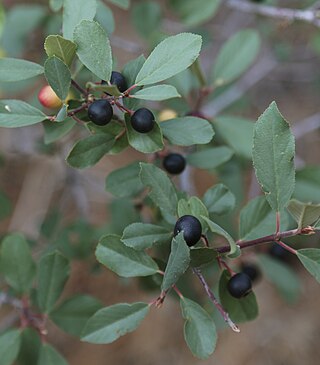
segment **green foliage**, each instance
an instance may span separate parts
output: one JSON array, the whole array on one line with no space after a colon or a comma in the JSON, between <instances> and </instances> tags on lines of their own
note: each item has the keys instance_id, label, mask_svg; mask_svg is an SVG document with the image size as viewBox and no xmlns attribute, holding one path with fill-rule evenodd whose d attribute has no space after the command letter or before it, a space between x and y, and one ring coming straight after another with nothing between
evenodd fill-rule
<instances>
[{"instance_id":1,"label":"green foliage","mask_svg":"<svg viewBox=\"0 0 320 365\"><path fill-rule=\"evenodd\" d=\"M219 86L232 82L248 69L256 58L260 48L260 41L258 33L251 29L247 29L240 31L234 35L224 44L217 57L212 70L212 73L214 85Z\"/></svg>"},{"instance_id":2,"label":"green foliage","mask_svg":"<svg viewBox=\"0 0 320 365\"><path fill-rule=\"evenodd\" d=\"M72 118L68 118L62 123L57 123L49 121L45 121L43 122L44 132L44 143L49 144L59 140L70 132L76 124L76 120L75 122Z\"/></svg>"},{"instance_id":3,"label":"green foliage","mask_svg":"<svg viewBox=\"0 0 320 365\"><path fill-rule=\"evenodd\" d=\"M214 169L221 165L230 160L233 155L233 151L229 148L225 146L218 147L208 148L192 153L187 156L187 160L189 164L198 168L203 169Z\"/></svg>"},{"instance_id":4,"label":"green foliage","mask_svg":"<svg viewBox=\"0 0 320 365\"><path fill-rule=\"evenodd\" d=\"M202 42L201 36L189 33L181 33L167 38L156 47L146 60L138 74L135 81L136 85L147 85L156 83L172 77L190 66L196 59L199 55Z\"/></svg>"},{"instance_id":5,"label":"green foliage","mask_svg":"<svg viewBox=\"0 0 320 365\"><path fill-rule=\"evenodd\" d=\"M16 329L12 329L5 332L0 335L0 350L1 364L4 365L10 365L14 362L18 355L21 343L21 334L20 330Z\"/></svg>"},{"instance_id":6,"label":"green foliage","mask_svg":"<svg viewBox=\"0 0 320 365\"><path fill-rule=\"evenodd\" d=\"M76 51L77 47L75 43L69 40L65 39L59 35L49 35L46 39L44 45L44 47L48 57L52 57L54 56L58 58L62 61L68 66L70 66L76 54Z\"/></svg>"},{"instance_id":7,"label":"green foliage","mask_svg":"<svg viewBox=\"0 0 320 365\"><path fill-rule=\"evenodd\" d=\"M320 249L311 248L309 249L301 249L297 251L297 256L304 266L313 277L320 283Z\"/></svg>"},{"instance_id":8,"label":"green foliage","mask_svg":"<svg viewBox=\"0 0 320 365\"><path fill-rule=\"evenodd\" d=\"M191 261L190 265L197 268L203 266L214 263L214 262L217 258L218 254L216 250L211 248L207 248L206 247L202 248L195 248L191 250L190 251L190 257Z\"/></svg>"},{"instance_id":9,"label":"green foliage","mask_svg":"<svg viewBox=\"0 0 320 365\"><path fill-rule=\"evenodd\" d=\"M104 308L95 313L88 321L82 333L82 340L90 343L101 344L105 344L110 343L129 332L133 331L138 327L149 311L149 306L145 303L139 303L129 304L121 303Z\"/></svg>"},{"instance_id":10,"label":"green foliage","mask_svg":"<svg viewBox=\"0 0 320 365\"><path fill-rule=\"evenodd\" d=\"M288 206L288 210L291 214L298 224L298 229L306 227L310 225L313 225L319 220L320 216L320 204L316 205L303 203L296 200L291 200Z\"/></svg>"},{"instance_id":11,"label":"green foliage","mask_svg":"<svg viewBox=\"0 0 320 365\"><path fill-rule=\"evenodd\" d=\"M17 100L0 100L0 127L4 127L11 128L27 126L41 122L47 118L45 114L36 108L23 101Z\"/></svg>"},{"instance_id":12,"label":"green foliage","mask_svg":"<svg viewBox=\"0 0 320 365\"><path fill-rule=\"evenodd\" d=\"M182 314L186 321L184 327L184 334L185 340L192 353L197 357L201 359L205 359L209 357L214 351L216 344L217 339L217 335L215 325L212 319L206 311L198 304L190 299L182 298L180 301L181 311L182 309Z\"/></svg>"},{"instance_id":13,"label":"green foliage","mask_svg":"<svg viewBox=\"0 0 320 365\"><path fill-rule=\"evenodd\" d=\"M146 100L155 101L160 101L172 98L181 97L181 95L177 92L176 88L170 85L156 85L158 86L153 86L141 89L131 96L133 97L133 98Z\"/></svg>"},{"instance_id":14,"label":"green foliage","mask_svg":"<svg viewBox=\"0 0 320 365\"><path fill-rule=\"evenodd\" d=\"M59 298L63 290L65 284L69 276L70 270L69 261L58 252L52 252L42 257L39 262L38 271L38 289L37 294L38 302L39 306L43 313L50 313L54 307L56 302Z\"/></svg>"},{"instance_id":15,"label":"green foliage","mask_svg":"<svg viewBox=\"0 0 320 365\"><path fill-rule=\"evenodd\" d=\"M125 245L121 240L119 236L113 235L108 235L101 238L96 250L96 257L99 262L107 267L118 275L124 277L146 276L155 274L157 272L158 268L156 264L147 254L142 251L138 251Z\"/></svg>"},{"instance_id":16,"label":"green foliage","mask_svg":"<svg viewBox=\"0 0 320 365\"><path fill-rule=\"evenodd\" d=\"M44 70L42 66L32 62L24 60L11 58L0 58L0 82L14 82L32 78L39 75L43 74Z\"/></svg>"},{"instance_id":17,"label":"green foliage","mask_svg":"<svg viewBox=\"0 0 320 365\"><path fill-rule=\"evenodd\" d=\"M275 102L273 102L265 112L260 117L255 126L254 132L253 161L257 178L266 196L266 198L272 209L278 212L284 208L288 203L294 191L295 179L294 157L295 153L295 145L294 138L290 130L289 125L280 113Z\"/></svg>"},{"instance_id":18,"label":"green foliage","mask_svg":"<svg viewBox=\"0 0 320 365\"><path fill-rule=\"evenodd\" d=\"M206 144L210 142L214 136L214 132L209 122L206 121L206 120L195 117L183 117L181 118L175 118L161 123L161 128L164 136L173 144L181 146L187 146L197 144Z\"/></svg>"},{"instance_id":19,"label":"green foliage","mask_svg":"<svg viewBox=\"0 0 320 365\"><path fill-rule=\"evenodd\" d=\"M28 244L23 236L19 234L10 234L3 239L1 246L1 270L4 275L6 282L20 294L27 293L31 288L36 271L35 264L32 258L30 249Z\"/></svg>"},{"instance_id":20,"label":"green foliage","mask_svg":"<svg viewBox=\"0 0 320 365\"><path fill-rule=\"evenodd\" d=\"M179 277L183 275L187 269L190 263L190 252L189 248L184 240L183 236L183 232L182 232L172 239L171 247L171 251L165 271L161 287L161 290L164 291L168 290L178 281Z\"/></svg>"},{"instance_id":21,"label":"green foliage","mask_svg":"<svg viewBox=\"0 0 320 365\"><path fill-rule=\"evenodd\" d=\"M47 344L43 344L42 348L41 348L39 356L38 365L68 365L68 364L61 354L56 351L51 345Z\"/></svg>"},{"instance_id":22,"label":"green foliage","mask_svg":"<svg viewBox=\"0 0 320 365\"><path fill-rule=\"evenodd\" d=\"M209 213L219 215L223 215L228 213L234 209L235 205L235 197L231 191L223 184L217 184L207 190L203 197L203 201L207 208Z\"/></svg>"},{"instance_id":23,"label":"green foliage","mask_svg":"<svg viewBox=\"0 0 320 365\"><path fill-rule=\"evenodd\" d=\"M69 69L57 56L53 56L48 58L44 65L45 75L48 83L56 94L62 101L66 99L68 95L69 90L71 83L71 74Z\"/></svg>"},{"instance_id":24,"label":"green foliage","mask_svg":"<svg viewBox=\"0 0 320 365\"><path fill-rule=\"evenodd\" d=\"M183 199L179 200L178 205L178 209L177 207L179 217L186 215L192 215L199 219L201 223L203 230L207 225L205 221L202 217L202 216L209 217L208 211L206 207L200 199L194 196L192 197L191 197L187 200Z\"/></svg>"},{"instance_id":25,"label":"green foliage","mask_svg":"<svg viewBox=\"0 0 320 365\"><path fill-rule=\"evenodd\" d=\"M230 278L230 274L225 270L221 275L219 283L219 295L221 303L233 321L238 322L244 322L249 321L255 319L258 315L258 306L254 292L251 292L243 298L237 299L231 296L227 288L227 284Z\"/></svg>"}]
</instances>

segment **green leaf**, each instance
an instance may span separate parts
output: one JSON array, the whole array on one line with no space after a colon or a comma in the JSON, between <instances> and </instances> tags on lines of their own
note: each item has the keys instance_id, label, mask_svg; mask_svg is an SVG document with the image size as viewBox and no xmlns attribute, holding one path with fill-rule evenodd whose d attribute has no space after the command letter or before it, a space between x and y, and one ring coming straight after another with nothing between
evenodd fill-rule
<instances>
[{"instance_id":1,"label":"green leaf","mask_svg":"<svg viewBox=\"0 0 320 365\"><path fill-rule=\"evenodd\" d=\"M206 221L203 220L202 216L209 218L209 215L206 207L203 203L198 197L193 196L191 197L190 197L188 201L184 199L179 200L177 209L179 218L180 217L186 215L191 215L197 217L200 221L203 229L207 226Z\"/></svg>"},{"instance_id":2,"label":"green leaf","mask_svg":"<svg viewBox=\"0 0 320 365\"><path fill-rule=\"evenodd\" d=\"M45 69L45 76L49 84L58 97L63 101L67 98L69 91L71 83L71 74L69 69L58 57L52 56L46 60L44 67Z\"/></svg>"},{"instance_id":3,"label":"green leaf","mask_svg":"<svg viewBox=\"0 0 320 365\"><path fill-rule=\"evenodd\" d=\"M155 244L164 244L171 240L172 232L168 232L166 228L152 224L140 223L133 223L125 228L121 240L125 245L132 248L136 250L143 250L151 247Z\"/></svg>"},{"instance_id":4,"label":"green leaf","mask_svg":"<svg viewBox=\"0 0 320 365\"><path fill-rule=\"evenodd\" d=\"M185 340L193 355L201 359L207 359L214 351L216 346L217 338L216 328L213 319L209 315L200 305L195 302L191 300L183 297L180 301L181 311L182 309L182 315L185 320L184 331L184 336Z\"/></svg>"},{"instance_id":5,"label":"green leaf","mask_svg":"<svg viewBox=\"0 0 320 365\"><path fill-rule=\"evenodd\" d=\"M0 335L0 351L1 365L12 365L14 362L18 355L21 343L21 331L17 329L10 329Z\"/></svg>"},{"instance_id":6,"label":"green leaf","mask_svg":"<svg viewBox=\"0 0 320 365\"><path fill-rule=\"evenodd\" d=\"M254 292L251 292L243 298L238 299L231 296L227 288L227 285L230 278L230 274L225 270L224 270L220 277L219 286L219 296L223 307L228 313L231 319L235 322L244 322L249 321L255 319L258 315L258 306Z\"/></svg>"},{"instance_id":7,"label":"green leaf","mask_svg":"<svg viewBox=\"0 0 320 365\"><path fill-rule=\"evenodd\" d=\"M135 196L144 188L139 177L140 167L139 162L135 162L124 167L111 172L106 179L106 190L112 193L114 196L122 198L123 197L130 197Z\"/></svg>"},{"instance_id":8,"label":"green leaf","mask_svg":"<svg viewBox=\"0 0 320 365\"><path fill-rule=\"evenodd\" d=\"M230 251L228 252L228 256L232 255L237 252L237 246L234 240L230 235L230 234L217 224L213 222L209 219L206 217L202 216L202 217L206 222L211 232L219 235L225 237L228 242L230 246Z\"/></svg>"},{"instance_id":9,"label":"green leaf","mask_svg":"<svg viewBox=\"0 0 320 365\"><path fill-rule=\"evenodd\" d=\"M129 8L130 4L130 0L107 0L111 3L115 5L116 5L122 9L127 10Z\"/></svg>"},{"instance_id":10,"label":"green leaf","mask_svg":"<svg viewBox=\"0 0 320 365\"><path fill-rule=\"evenodd\" d=\"M297 200L291 200L287 208L295 220L298 224L298 228L304 228L311 225L311 226L317 222L319 220L320 216L320 204L316 205L315 205L308 203L303 203Z\"/></svg>"},{"instance_id":11,"label":"green leaf","mask_svg":"<svg viewBox=\"0 0 320 365\"><path fill-rule=\"evenodd\" d=\"M133 129L130 121L130 117L127 113L125 119L128 140L130 145L135 149L141 152L146 153L151 153L159 151L163 149L163 139L161 130L157 122L154 123L154 127L150 132L146 133L139 133Z\"/></svg>"},{"instance_id":12,"label":"green leaf","mask_svg":"<svg viewBox=\"0 0 320 365\"><path fill-rule=\"evenodd\" d=\"M290 268L287 264L281 262L267 255L259 255L258 257L259 263L266 278L269 281L275 286L281 296L289 303L294 303L298 298L301 290L299 277L294 270Z\"/></svg>"},{"instance_id":13,"label":"green leaf","mask_svg":"<svg viewBox=\"0 0 320 365\"><path fill-rule=\"evenodd\" d=\"M24 80L43 74L44 70L42 66L32 62L24 60L12 58L0 58L0 82L14 82Z\"/></svg>"},{"instance_id":14,"label":"green leaf","mask_svg":"<svg viewBox=\"0 0 320 365\"><path fill-rule=\"evenodd\" d=\"M60 11L63 5L64 0L49 0L49 5L52 11L56 12Z\"/></svg>"},{"instance_id":15,"label":"green leaf","mask_svg":"<svg viewBox=\"0 0 320 365\"><path fill-rule=\"evenodd\" d=\"M224 44L215 61L212 73L215 86L219 86L229 83L233 81L246 71L254 61L257 56L260 49L260 44L261 42L258 33L254 30L250 29L246 29L240 31L234 35Z\"/></svg>"},{"instance_id":16,"label":"green leaf","mask_svg":"<svg viewBox=\"0 0 320 365\"><path fill-rule=\"evenodd\" d=\"M155 274L157 272L158 268L155 262L145 253L141 251L137 251L129 247L122 243L119 236L113 235L106 235L100 240L96 250L96 257L99 262L113 271L118 275L124 277L147 276Z\"/></svg>"},{"instance_id":17,"label":"green leaf","mask_svg":"<svg viewBox=\"0 0 320 365\"><path fill-rule=\"evenodd\" d=\"M24 237L19 234L10 234L3 239L1 247L1 269L7 283L20 294L26 293L30 290L35 274L35 265L31 255L31 251Z\"/></svg>"},{"instance_id":18,"label":"green leaf","mask_svg":"<svg viewBox=\"0 0 320 365\"><path fill-rule=\"evenodd\" d=\"M299 249L297 252L297 256L309 273L320 283L320 249L312 248L308 249Z\"/></svg>"},{"instance_id":19,"label":"green leaf","mask_svg":"<svg viewBox=\"0 0 320 365\"><path fill-rule=\"evenodd\" d=\"M64 103L58 112L54 120L54 121L59 123L65 121L65 120L68 116L68 105ZM70 119L72 119L71 117Z\"/></svg>"},{"instance_id":20,"label":"green leaf","mask_svg":"<svg viewBox=\"0 0 320 365\"><path fill-rule=\"evenodd\" d=\"M67 361L63 358L63 356L54 349L51 345L47 344L43 344L42 349L41 347L38 363L38 365L68 365Z\"/></svg>"},{"instance_id":21,"label":"green leaf","mask_svg":"<svg viewBox=\"0 0 320 365\"><path fill-rule=\"evenodd\" d=\"M62 123L61 123L49 121L44 121L43 124L45 133L44 138L44 140L45 144L49 144L54 142L65 136L67 134L72 130L76 123L72 118L69 118Z\"/></svg>"},{"instance_id":22,"label":"green leaf","mask_svg":"<svg viewBox=\"0 0 320 365\"><path fill-rule=\"evenodd\" d=\"M126 80L128 84L129 85L133 85L137 76L139 72L146 60L144 56L145 55L140 55L140 56L128 62L124 67L122 71L122 73Z\"/></svg>"},{"instance_id":23,"label":"green leaf","mask_svg":"<svg viewBox=\"0 0 320 365\"><path fill-rule=\"evenodd\" d=\"M259 196L249 201L247 205L243 207L240 213L240 234L241 240L250 240L269 235L274 234L276 230L276 216L274 211L272 211L264 196ZM287 230L289 222L288 219L288 214L285 212L281 212L280 217L281 215L280 228L282 230Z\"/></svg>"},{"instance_id":24,"label":"green leaf","mask_svg":"<svg viewBox=\"0 0 320 365\"><path fill-rule=\"evenodd\" d=\"M210 213L218 215L223 215L228 213L234 209L236 203L234 194L223 184L218 184L213 186L207 190L203 197L203 201L207 208Z\"/></svg>"},{"instance_id":25,"label":"green leaf","mask_svg":"<svg viewBox=\"0 0 320 365\"><path fill-rule=\"evenodd\" d=\"M2 35L5 22L5 12L4 8L2 4L0 4L0 39Z\"/></svg>"},{"instance_id":26,"label":"green leaf","mask_svg":"<svg viewBox=\"0 0 320 365\"><path fill-rule=\"evenodd\" d=\"M49 35L46 39L44 45L45 50L48 57L56 56L68 66L70 66L75 56L77 47L75 43L69 40L65 39L59 35Z\"/></svg>"},{"instance_id":27,"label":"green leaf","mask_svg":"<svg viewBox=\"0 0 320 365\"><path fill-rule=\"evenodd\" d=\"M55 303L59 298L62 292L66 282L69 276L70 270L69 260L63 256L58 252L52 252L42 257L39 262L38 271L38 303L40 308L43 313L50 313L54 307Z\"/></svg>"},{"instance_id":28,"label":"green leaf","mask_svg":"<svg viewBox=\"0 0 320 365\"><path fill-rule=\"evenodd\" d=\"M112 56L110 43L106 31L95 21L84 20L75 28L74 35L74 40L78 47L77 54L81 62L94 74L102 80L110 80L112 69Z\"/></svg>"},{"instance_id":29,"label":"green leaf","mask_svg":"<svg viewBox=\"0 0 320 365\"><path fill-rule=\"evenodd\" d=\"M134 5L131 12L131 17L133 24L135 28L142 37L149 39L152 34L158 31L161 24L162 16L162 12L160 4L154 1L144 1Z\"/></svg>"},{"instance_id":30,"label":"green leaf","mask_svg":"<svg viewBox=\"0 0 320 365\"><path fill-rule=\"evenodd\" d=\"M164 291L169 290L178 280L185 272L188 268L190 263L190 250L185 241L183 237L183 232L181 232L172 239L171 251L165 271L161 287L161 290Z\"/></svg>"},{"instance_id":31,"label":"green leaf","mask_svg":"<svg viewBox=\"0 0 320 365\"><path fill-rule=\"evenodd\" d=\"M191 266L194 267L199 267L213 263L216 259L218 255L217 251L215 249L211 248L204 247L202 248L194 248L190 250Z\"/></svg>"},{"instance_id":32,"label":"green leaf","mask_svg":"<svg viewBox=\"0 0 320 365\"><path fill-rule=\"evenodd\" d=\"M80 336L87 322L92 315L96 312L102 308L102 304L95 298L91 296L85 295L76 295L66 300L62 303L54 310L50 313L50 317L56 325L64 331L72 335L76 336Z\"/></svg>"},{"instance_id":33,"label":"green leaf","mask_svg":"<svg viewBox=\"0 0 320 365\"><path fill-rule=\"evenodd\" d=\"M172 98L181 97L181 95L177 92L176 88L170 85L155 85L157 86L153 86L141 89L131 96L134 97L132 98L147 100L155 101L159 101L166 100Z\"/></svg>"},{"instance_id":34,"label":"green leaf","mask_svg":"<svg viewBox=\"0 0 320 365\"><path fill-rule=\"evenodd\" d=\"M69 165L75 168L80 168L80 169L93 166L111 149L114 143L114 136L110 134L99 134L93 135L79 141L74 145L67 158L67 161Z\"/></svg>"},{"instance_id":35,"label":"green leaf","mask_svg":"<svg viewBox=\"0 0 320 365\"><path fill-rule=\"evenodd\" d=\"M139 85L144 85L153 84L165 80L189 67L198 57L201 48L202 40L201 36L190 33L180 33L180 34L169 37L160 43L152 52L145 62L136 78L135 83Z\"/></svg>"},{"instance_id":36,"label":"green leaf","mask_svg":"<svg viewBox=\"0 0 320 365\"><path fill-rule=\"evenodd\" d=\"M213 123L216 130L223 139L234 151L238 155L249 160L252 160L253 131L254 127L254 123L247 119L231 116L219 116L214 119Z\"/></svg>"},{"instance_id":37,"label":"green leaf","mask_svg":"<svg viewBox=\"0 0 320 365\"><path fill-rule=\"evenodd\" d=\"M320 204L320 193L319 195L320 190L319 186L320 186L320 166L309 166L297 171L296 178L296 182L294 194L294 198L298 199L298 200L306 202L310 202Z\"/></svg>"},{"instance_id":38,"label":"green leaf","mask_svg":"<svg viewBox=\"0 0 320 365\"><path fill-rule=\"evenodd\" d=\"M286 206L290 199L294 190L295 180L295 172L294 163L295 145L294 138L290 130L290 126L280 113L275 102L273 102L260 117L255 125L254 134L253 161L256 175L261 187L265 194L266 198L272 209L278 212Z\"/></svg>"},{"instance_id":39,"label":"green leaf","mask_svg":"<svg viewBox=\"0 0 320 365\"><path fill-rule=\"evenodd\" d=\"M178 14L179 16L185 24L191 26L195 26L203 23L207 21L213 17L218 9L220 4L221 4L221 0L196 0L198 1L190 0L171 0L171 4L173 8Z\"/></svg>"},{"instance_id":40,"label":"green leaf","mask_svg":"<svg viewBox=\"0 0 320 365\"><path fill-rule=\"evenodd\" d=\"M121 93L116 85L101 84L97 84L89 81L89 82L86 83L86 88L91 88L89 89L93 92L105 92L111 95L116 96L120 96L121 94Z\"/></svg>"},{"instance_id":41,"label":"green leaf","mask_svg":"<svg viewBox=\"0 0 320 365\"><path fill-rule=\"evenodd\" d=\"M0 100L0 127L12 128L32 125L41 122L47 118L45 114L36 108L23 101L17 100Z\"/></svg>"},{"instance_id":42,"label":"green leaf","mask_svg":"<svg viewBox=\"0 0 320 365\"><path fill-rule=\"evenodd\" d=\"M74 31L76 27L81 21L86 20L90 21L94 19L96 12L97 5L96 0L64 0L63 23L63 34L64 38L72 40L74 36Z\"/></svg>"},{"instance_id":43,"label":"green leaf","mask_svg":"<svg viewBox=\"0 0 320 365\"><path fill-rule=\"evenodd\" d=\"M89 319L83 332L81 340L87 342L97 344L105 344L112 343L120 337L135 330L140 324L148 313L149 311L149 304L139 302L131 304L122 303L116 304L102 309L97 312Z\"/></svg>"},{"instance_id":44,"label":"green leaf","mask_svg":"<svg viewBox=\"0 0 320 365\"><path fill-rule=\"evenodd\" d=\"M143 185L150 188L149 196L152 200L160 209L164 214L168 214L174 217L176 213L177 205L177 197L174 185L164 171L151 164L144 163L140 163L141 170L140 173L140 178Z\"/></svg>"},{"instance_id":45,"label":"green leaf","mask_svg":"<svg viewBox=\"0 0 320 365\"><path fill-rule=\"evenodd\" d=\"M214 131L210 123L206 120L200 118L194 117L181 117L162 122L160 125L164 136L173 144L183 146L187 146L195 144L204 144L209 143L212 139L214 135Z\"/></svg>"},{"instance_id":46,"label":"green leaf","mask_svg":"<svg viewBox=\"0 0 320 365\"><path fill-rule=\"evenodd\" d=\"M25 328L21 333L21 343L18 357L17 362L20 365L24 365L37 364L39 356L41 345L41 341L38 333L34 329L30 328Z\"/></svg>"},{"instance_id":47,"label":"green leaf","mask_svg":"<svg viewBox=\"0 0 320 365\"><path fill-rule=\"evenodd\" d=\"M97 11L96 16L95 18L100 25L106 30L109 35L113 33L115 28L115 20L113 14L113 13L110 8L106 4L101 1L98 1L97 6Z\"/></svg>"},{"instance_id":48,"label":"green leaf","mask_svg":"<svg viewBox=\"0 0 320 365\"><path fill-rule=\"evenodd\" d=\"M7 217L11 214L12 209L12 205L10 200L6 194L4 192L0 191L0 220L1 220Z\"/></svg>"},{"instance_id":49,"label":"green leaf","mask_svg":"<svg viewBox=\"0 0 320 365\"><path fill-rule=\"evenodd\" d=\"M208 148L197 152L192 153L187 156L187 162L193 166L202 169L213 169L221 165L230 160L233 155L233 151L230 148L223 146L219 147Z\"/></svg>"}]
</instances>

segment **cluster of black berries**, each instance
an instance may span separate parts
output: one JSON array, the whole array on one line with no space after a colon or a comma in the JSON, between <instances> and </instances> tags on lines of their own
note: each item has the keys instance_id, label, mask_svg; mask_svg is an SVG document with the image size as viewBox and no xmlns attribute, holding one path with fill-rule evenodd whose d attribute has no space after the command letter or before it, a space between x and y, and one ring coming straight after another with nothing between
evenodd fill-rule
<instances>
[{"instance_id":1,"label":"cluster of black berries","mask_svg":"<svg viewBox=\"0 0 320 365\"><path fill-rule=\"evenodd\" d=\"M88 107L88 116L91 121L95 124L101 126L108 124L111 120L113 116L113 109L110 103L107 99L100 99L95 101ZM130 120L133 129L140 133L146 133L150 132L153 128L155 123L155 119L153 113L149 109L145 108L140 108L135 111L132 115ZM127 89L127 83L123 75L119 72L113 71L111 76L110 83L117 86L120 92L125 92ZM106 81L102 81L102 85L106 83Z\"/></svg>"},{"instance_id":2,"label":"cluster of black berries","mask_svg":"<svg viewBox=\"0 0 320 365\"><path fill-rule=\"evenodd\" d=\"M236 274L231 277L228 283L227 288L230 294L231 295L236 298L241 298L245 296L251 292L252 288L252 282L258 278L260 274L256 266L252 264L246 264L242 266L242 271ZM191 215L184 215L178 219L175 225L174 230L174 236L176 236L179 232L183 231L183 236L185 241L189 247L194 246L200 239L202 235L202 229L201 222L195 217Z\"/></svg>"}]
</instances>

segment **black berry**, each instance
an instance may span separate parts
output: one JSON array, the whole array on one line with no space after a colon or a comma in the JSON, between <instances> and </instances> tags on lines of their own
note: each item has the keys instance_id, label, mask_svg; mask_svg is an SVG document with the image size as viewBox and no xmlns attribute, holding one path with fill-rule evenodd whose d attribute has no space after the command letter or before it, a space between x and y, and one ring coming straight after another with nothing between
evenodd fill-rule
<instances>
[{"instance_id":1,"label":"black berry","mask_svg":"<svg viewBox=\"0 0 320 365\"><path fill-rule=\"evenodd\" d=\"M241 298L249 294L252 288L252 283L250 278L247 274L240 272L242 273L238 273L231 277L229 281L228 280L227 288L231 296L235 297L236 298Z\"/></svg>"},{"instance_id":2,"label":"black berry","mask_svg":"<svg viewBox=\"0 0 320 365\"><path fill-rule=\"evenodd\" d=\"M184 239L188 246L192 246L194 245L200 240L202 232L202 227L200 221L195 217L191 215L185 215L181 217L180 217L176 223L174 229L174 236L176 236L179 232L183 231L183 235Z\"/></svg>"},{"instance_id":3,"label":"black berry","mask_svg":"<svg viewBox=\"0 0 320 365\"><path fill-rule=\"evenodd\" d=\"M126 91L128 87L127 88L127 83L125 78L124 77L121 73L116 71L112 71L110 82L112 85L116 85L118 88L120 92L122 92Z\"/></svg>"},{"instance_id":4,"label":"black berry","mask_svg":"<svg viewBox=\"0 0 320 365\"><path fill-rule=\"evenodd\" d=\"M283 248L283 247L276 243L273 243L269 250L269 255L274 258L281 261L286 261L288 258L288 251Z\"/></svg>"},{"instance_id":5,"label":"black berry","mask_svg":"<svg viewBox=\"0 0 320 365\"><path fill-rule=\"evenodd\" d=\"M186 165L186 161L184 157L180 154L176 153L170 153L164 158L163 162L163 166L165 170L172 174L179 174L184 170Z\"/></svg>"},{"instance_id":6,"label":"black berry","mask_svg":"<svg viewBox=\"0 0 320 365\"><path fill-rule=\"evenodd\" d=\"M242 265L241 272L247 274L253 283L254 282L261 276L261 273L259 269L255 264L250 263L246 263Z\"/></svg>"},{"instance_id":7,"label":"black berry","mask_svg":"<svg viewBox=\"0 0 320 365\"><path fill-rule=\"evenodd\" d=\"M88 110L88 116L91 121L95 124L101 126L108 124L111 120L113 115L113 111L112 107L108 101L104 99L94 101L89 107Z\"/></svg>"},{"instance_id":8,"label":"black berry","mask_svg":"<svg viewBox=\"0 0 320 365\"><path fill-rule=\"evenodd\" d=\"M136 110L131 117L131 124L133 129L140 133L146 133L150 132L153 128L155 123L155 119L153 114L149 109L145 108L141 108L137 110Z\"/></svg>"}]
</instances>

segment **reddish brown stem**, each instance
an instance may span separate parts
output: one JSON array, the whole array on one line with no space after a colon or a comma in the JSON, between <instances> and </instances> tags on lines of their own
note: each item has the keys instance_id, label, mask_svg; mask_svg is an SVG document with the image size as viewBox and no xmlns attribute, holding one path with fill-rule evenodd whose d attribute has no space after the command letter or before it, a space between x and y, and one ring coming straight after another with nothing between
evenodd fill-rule
<instances>
[{"instance_id":1,"label":"reddish brown stem","mask_svg":"<svg viewBox=\"0 0 320 365\"><path fill-rule=\"evenodd\" d=\"M133 85L127 89L124 93L125 96L129 96L130 92L138 86L135 84Z\"/></svg>"},{"instance_id":2,"label":"reddish brown stem","mask_svg":"<svg viewBox=\"0 0 320 365\"><path fill-rule=\"evenodd\" d=\"M281 241L277 241L277 245L278 244L291 253L295 255L297 255L297 251L291 247L287 245L283 242Z\"/></svg>"},{"instance_id":3,"label":"reddish brown stem","mask_svg":"<svg viewBox=\"0 0 320 365\"><path fill-rule=\"evenodd\" d=\"M209 247L209 242L206 236L207 235L201 235L201 239L204 243L205 247Z\"/></svg>"}]
</instances>

